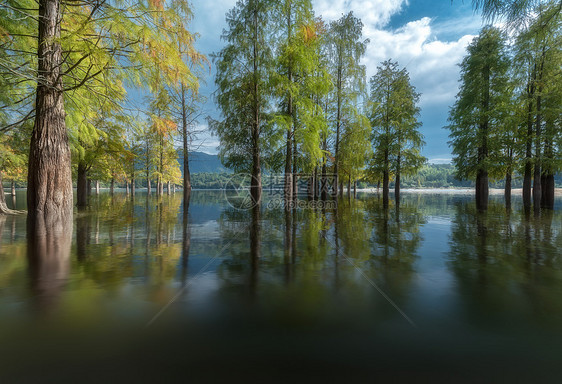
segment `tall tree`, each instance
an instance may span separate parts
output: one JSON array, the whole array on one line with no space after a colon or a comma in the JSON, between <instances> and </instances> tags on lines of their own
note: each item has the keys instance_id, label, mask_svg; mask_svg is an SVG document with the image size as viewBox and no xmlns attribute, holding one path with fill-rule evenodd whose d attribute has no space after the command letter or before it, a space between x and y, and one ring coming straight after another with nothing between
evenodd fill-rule
<instances>
[{"instance_id":1,"label":"tall tree","mask_svg":"<svg viewBox=\"0 0 562 384\"><path fill-rule=\"evenodd\" d=\"M351 12L330 23L327 44L334 87L332 99L333 103L332 107L335 136L334 151L334 169L336 196L339 182L340 142L344 122L347 118L345 111L351 111L350 107L354 106L357 98L365 89L365 66L360 64L360 60L364 56L369 39L362 41L363 22Z\"/></svg>"},{"instance_id":2,"label":"tall tree","mask_svg":"<svg viewBox=\"0 0 562 384\"><path fill-rule=\"evenodd\" d=\"M520 85L526 110L525 119L526 126L523 198L525 207L529 208L531 204L531 178L532 180L532 197L535 208L539 209L541 205L552 206L554 193L553 186L553 178L557 163L552 161L554 153L552 129L547 132L545 113L548 114L547 109L555 111L557 102L546 107L549 99L558 99L557 86L560 82L560 53L561 31L561 18L557 7L552 4L548 7L540 7L536 9L536 16L530 20L528 28L520 32L515 41L515 52L516 72ZM543 196L547 199L540 204ZM543 184L547 190L542 190Z\"/></svg>"},{"instance_id":3,"label":"tall tree","mask_svg":"<svg viewBox=\"0 0 562 384\"><path fill-rule=\"evenodd\" d=\"M476 178L476 203L479 209L487 209L489 190L488 180L491 169L498 163L499 151L499 144L500 120L502 108L508 95L508 83L507 72L509 65L503 35L497 28L485 27L467 48L468 54L461 63L461 86L454 105L451 109L449 117L450 140L453 150L453 162L456 166L459 178L464 179Z\"/></svg>"},{"instance_id":4,"label":"tall tree","mask_svg":"<svg viewBox=\"0 0 562 384\"><path fill-rule=\"evenodd\" d=\"M410 82L409 75L405 68L400 70L397 62L387 60L377 68L377 72L370 80L371 91L369 103L370 107L369 116L373 130L372 138L375 149L375 163L378 170L372 170L370 174L382 173L383 189L383 205L388 207L389 184L391 174L395 175L395 197L399 203L400 185L401 174L410 174L418 170L425 162L425 158L421 155L420 150L424 143L422 134L418 130L421 124L418 120L420 108L417 106L420 96Z\"/></svg>"},{"instance_id":5,"label":"tall tree","mask_svg":"<svg viewBox=\"0 0 562 384\"><path fill-rule=\"evenodd\" d=\"M252 199L255 205L261 201L261 173L262 143L269 128L268 119L266 115L270 92L268 88L269 73L272 65L272 56L268 41L270 6L270 2L265 0L245 0L239 2L227 15L227 27L222 36L227 45L215 56L217 72L215 81L218 88L216 98L223 120L210 120L210 127L220 139L220 157L224 164L242 172L249 172L252 178L250 189Z\"/></svg>"}]
</instances>

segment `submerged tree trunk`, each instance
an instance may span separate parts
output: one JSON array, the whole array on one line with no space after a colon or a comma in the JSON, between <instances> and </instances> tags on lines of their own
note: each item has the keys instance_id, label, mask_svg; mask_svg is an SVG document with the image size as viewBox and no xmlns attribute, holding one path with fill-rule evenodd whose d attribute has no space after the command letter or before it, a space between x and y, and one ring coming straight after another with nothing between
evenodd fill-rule
<instances>
[{"instance_id":1,"label":"submerged tree trunk","mask_svg":"<svg viewBox=\"0 0 562 384\"><path fill-rule=\"evenodd\" d=\"M554 209L555 191L555 184L554 175L550 172L544 176L543 197L544 195L543 202L543 207L549 209Z\"/></svg>"},{"instance_id":2,"label":"submerged tree trunk","mask_svg":"<svg viewBox=\"0 0 562 384\"><path fill-rule=\"evenodd\" d=\"M114 194L115 180L115 179L116 178L112 177L110 187L110 193L113 197Z\"/></svg>"},{"instance_id":3,"label":"submerged tree trunk","mask_svg":"<svg viewBox=\"0 0 562 384\"><path fill-rule=\"evenodd\" d=\"M400 153L397 158L397 164L395 180L395 202L397 206L399 205L400 197L400 192L401 172L401 160Z\"/></svg>"},{"instance_id":4,"label":"submerged tree trunk","mask_svg":"<svg viewBox=\"0 0 562 384\"><path fill-rule=\"evenodd\" d=\"M150 195L151 193L151 183L150 179L147 179L147 195Z\"/></svg>"},{"instance_id":5,"label":"submerged tree trunk","mask_svg":"<svg viewBox=\"0 0 562 384\"><path fill-rule=\"evenodd\" d=\"M171 182L169 181L167 181L167 185L166 190L167 188L167 194L168 196L171 195Z\"/></svg>"},{"instance_id":6,"label":"submerged tree trunk","mask_svg":"<svg viewBox=\"0 0 562 384\"><path fill-rule=\"evenodd\" d=\"M22 213L8 208L5 198L5 194L2 182L3 182L2 177L2 171L0 171L0 215L7 214L13 214Z\"/></svg>"},{"instance_id":7,"label":"submerged tree trunk","mask_svg":"<svg viewBox=\"0 0 562 384\"><path fill-rule=\"evenodd\" d=\"M131 181L131 194L134 198L136 186L136 183L134 175L133 174Z\"/></svg>"},{"instance_id":8,"label":"submerged tree trunk","mask_svg":"<svg viewBox=\"0 0 562 384\"><path fill-rule=\"evenodd\" d=\"M30 145L28 172L27 206L30 216L49 215L49 216L68 217L72 215L73 197L71 166L71 156L66 128L62 76L61 72L62 62L62 51L60 41L61 19L60 0L39 0L38 32L38 74L41 80L37 84L35 107L35 120Z\"/></svg>"},{"instance_id":9,"label":"submerged tree trunk","mask_svg":"<svg viewBox=\"0 0 562 384\"><path fill-rule=\"evenodd\" d=\"M386 209L387 208L389 203L389 168L388 151L386 148L384 157L383 182L383 205Z\"/></svg>"},{"instance_id":10,"label":"submerged tree trunk","mask_svg":"<svg viewBox=\"0 0 562 384\"><path fill-rule=\"evenodd\" d=\"M489 190L488 181L488 171L480 169L477 173L475 186L476 190L476 204L478 210L486 210L488 207Z\"/></svg>"},{"instance_id":11,"label":"submerged tree trunk","mask_svg":"<svg viewBox=\"0 0 562 384\"><path fill-rule=\"evenodd\" d=\"M16 191L15 182L13 179L11 182L11 196L16 196Z\"/></svg>"},{"instance_id":12,"label":"submerged tree trunk","mask_svg":"<svg viewBox=\"0 0 562 384\"><path fill-rule=\"evenodd\" d=\"M99 180L96 180L95 186L96 194L97 195L99 195L100 191L100 187Z\"/></svg>"},{"instance_id":13,"label":"submerged tree trunk","mask_svg":"<svg viewBox=\"0 0 562 384\"><path fill-rule=\"evenodd\" d=\"M506 173L504 194L506 207L510 208L511 204L511 200L512 180L512 173L509 169Z\"/></svg>"},{"instance_id":14,"label":"submerged tree trunk","mask_svg":"<svg viewBox=\"0 0 562 384\"><path fill-rule=\"evenodd\" d=\"M357 195L357 180L354 180L353 187L353 194L355 198Z\"/></svg>"},{"instance_id":15,"label":"submerged tree trunk","mask_svg":"<svg viewBox=\"0 0 562 384\"><path fill-rule=\"evenodd\" d=\"M87 196L88 192L87 187L87 164L83 161L79 161L78 165L77 176L77 208L83 208L87 206Z\"/></svg>"}]
</instances>

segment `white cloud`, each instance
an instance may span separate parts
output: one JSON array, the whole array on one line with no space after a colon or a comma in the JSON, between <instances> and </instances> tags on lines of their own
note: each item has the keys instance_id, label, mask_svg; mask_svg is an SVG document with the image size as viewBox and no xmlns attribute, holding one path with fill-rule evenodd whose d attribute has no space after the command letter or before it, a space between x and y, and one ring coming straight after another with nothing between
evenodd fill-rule
<instances>
[{"instance_id":1,"label":"white cloud","mask_svg":"<svg viewBox=\"0 0 562 384\"><path fill-rule=\"evenodd\" d=\"M365 25L381 27L387 25L392 15L398 13L407 2L406 0L315 0L313 3L316 15L321 15L324 20L329 21L337 19L343 14L353 10L355 15L360 18Z\"/></svg>"}]
</instances>

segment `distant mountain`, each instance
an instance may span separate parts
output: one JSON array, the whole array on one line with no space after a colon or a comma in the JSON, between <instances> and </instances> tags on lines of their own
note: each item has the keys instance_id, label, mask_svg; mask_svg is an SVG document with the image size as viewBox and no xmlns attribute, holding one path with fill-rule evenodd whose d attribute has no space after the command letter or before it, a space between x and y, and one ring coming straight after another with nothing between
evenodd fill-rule
<instances>
[{"instance_id":1,"label":"distant mountain","mask_svg":"<svg viewBox=\"0 0 562 384\"><path fill-rule=\"evenodd\" d=\"M217 155L212 155L201 152L189 152L189 166L191 174L202 173L230 173L231 171L224 167L221 163ZM182 173L183 175L183 156L180 150L178 162L179 161Z\"/></svg>"}]
</instances>

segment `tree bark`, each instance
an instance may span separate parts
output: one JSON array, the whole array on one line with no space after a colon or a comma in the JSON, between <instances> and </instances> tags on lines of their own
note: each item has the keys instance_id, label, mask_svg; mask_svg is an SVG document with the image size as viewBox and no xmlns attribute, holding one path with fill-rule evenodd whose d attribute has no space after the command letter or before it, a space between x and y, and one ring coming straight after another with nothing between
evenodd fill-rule
<instances>
[{"instance_id":1,"label":"tree bark","mask_svg":"<svg viewBox=\"0 0 562 384\"><path fill-rule=\"evenodd\" d=\"M92 190L92 181L89 177L87 180L87 195L88 197L91 196Z\"/></svg>"},{"instance_id":2,"label":"tree bark","mask_svg":"<svg viewBox=\"0 0 562 384\"><path fill-rule=\"evenodd\" d=\"M61 17L60 0L39 0L38 32L38 73L40 80L37 85L35 108L35 120L30 145L28 173L27 206L30 216L52 216L49 220L56 216L68 218L72 215L73 203L73 194L71 168L71 156L66 128L62 76L61 72L62 60L62 51L60 43Z\"/></svg>"},{"instance_id":3,"label":"tree bark","mask_svg":"<svg viewBox=\"0 0 562 384\"><path fill-rule=\"evenodd\" d=\"M136 182L134 176L134 174L131 180L131 193L134 198L136 186Z\"/></svg>"},{"instance_id":4,"label":"tree bark","mask_svg":"<svg viewBox=\"0 0 562 384\"><path fill-rule=\"evenodd\" d=\"M115 179L116 178L112 177L110 187L110 193L113 197L114 194L115 180Z\"/></svg>"},{"instance_id":5,"label":"tree bark","mask_svg":"<svg viewBox=\"0 0 562 384\"><path fill-rule=\"evenodd\" d=\"M16 196L16 191L15 182L13 179L11 182L11 196Z\"/></svg>"},{"instance_id":6,"label":"tree bark","mask_svg":"<svg viewBox=\"0 0 562 384\"><path fill-rule=\"evenodd\" d=\"M100 187L99 180L96 180L95 186L96 194L97 195L101 194L100 193Z\"/></svg>"},{"instance_id":7,"label":"tree bark","mask_svg":"<svg viewBox=\"0 0 562 384\"><path fill-rule=\"evenodd\" d=\"M166 191L167 189L167 194L168 196L171 195L171 183L169 180L167 183Z\"/></svg>"}]
</instances>

